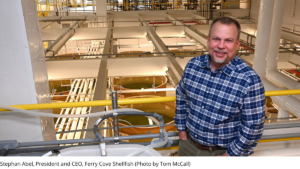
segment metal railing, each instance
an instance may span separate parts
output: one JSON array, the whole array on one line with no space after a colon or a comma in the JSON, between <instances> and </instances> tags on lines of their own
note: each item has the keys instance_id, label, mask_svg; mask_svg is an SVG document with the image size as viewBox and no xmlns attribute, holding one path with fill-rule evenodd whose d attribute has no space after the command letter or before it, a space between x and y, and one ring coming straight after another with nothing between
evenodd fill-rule
<instances>
[{"instance_id":1,"label":"metal railing","mask_svg":"<svg viewBox=\"0 0 300 169\"><path fill-rule=\"evenodd\" d=\"M205 8L222 9L230 9L232 4L236 7L238 4L241 8L241 4L247 4L243 9L250 9L250 0L243 2L238 1L232 2L206 2L202 4L198 1L189 1L175 0L167 2L162 1L150 0L143 1L135 0L137 1L128 0L124 0L120 3L111 3L108 0L107 6L107 10L118 11L122 11L145 10L188 10L206 10L204 9L200 9L202 5L207 7ZM77 3L76 0L71 3L67 0L54 0L56 3L49 3L49 0L46 0L46 3L42 3L41 0L37 0L37 8L39 12L38 16L48 16L51 7L53 11L54 10L67 9L68 12L91 12L94 10L86 9L89 6L95 6L95 4L87 3ZM79 7L83 7L83 10L76 9ZM43 13L42 9L47 9Z\"/></svg>"},{"instance_id":2,"label":"metal railing","mask_svg":"<svg viewBox=\"0 0 300 169\"><path fill-rule=\"evenodd\" d=\"M100 106L112 105L113 104L111 100L101 100L97 101L76 102L62 103L54 103L36 104L16 105L12 105L10 106L25 110L44 109L62 108L77 107ZM146 98L124 99L119 99L118 101L118 105L134 104L149 103L167 102L171 102L176 101L176 96L171 96L173 97L166 97L150 98ZM300 139L300 135L298 134L292 134L294 135L288 134L284 134L286 135L272 136L263 136L263 138L259 141L260 143L265 142L285 141L298 140ZM266 91L265 94L266 97L274 96L291 95L299 95L300 93L300 89L295 89L297 90L286 90L270 91ZM4 109L0 109L0 111L8 111L10 110ZM172 149L175 147L171 148Z\"/></svg>"},{"instance_id":3,"label":"metal railing","mask_svg":"<svg viewBox=\"0 0 300 169\"><path fill-rule=\"evenodd\" d=\"M112 104L111 100L99 100L95 101L78 102L58 103L51 103L33 104L13 105L9 106L13 107L26 110L45 109L63 108L78 107L87 107L92 106L90 107L99 106L103 106L112 105ZM131 104L152 103L169 102L176 101L176 97L174 96L169 96L169 97L149 98L144 98L126 99L122 99L118 100L118 104L121 105ZM300 89L296 89L294 90L286 90L268 91L264 92L266 97L272 96L293 95L299 95L300 93ZM0 108L0 111L8 111L10 110Z\"/></svg>"}]
</instances>

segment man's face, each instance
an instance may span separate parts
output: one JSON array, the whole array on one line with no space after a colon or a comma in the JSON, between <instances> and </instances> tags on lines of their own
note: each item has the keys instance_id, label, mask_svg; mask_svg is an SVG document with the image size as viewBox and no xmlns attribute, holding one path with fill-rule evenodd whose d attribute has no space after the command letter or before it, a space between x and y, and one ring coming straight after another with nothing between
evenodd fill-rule
<instances>
[{"instance_id":1,"label":"man's face","mask_svg":"<svg viewBox=\"0 0 300 169\"><path fill-rule=\"evenodd\" d=\"M207 39L207 44L210 56L213 58L210 60L211 64L216 65L218 69L224 66L234 58L236 54L236 52L240 44L240 42L237 38L238 36L238 32L237 28L235 24L225 25L219 22L218 22L213 25L213 26L211 30L210 35Z\"/></svg>"}]
</instances>

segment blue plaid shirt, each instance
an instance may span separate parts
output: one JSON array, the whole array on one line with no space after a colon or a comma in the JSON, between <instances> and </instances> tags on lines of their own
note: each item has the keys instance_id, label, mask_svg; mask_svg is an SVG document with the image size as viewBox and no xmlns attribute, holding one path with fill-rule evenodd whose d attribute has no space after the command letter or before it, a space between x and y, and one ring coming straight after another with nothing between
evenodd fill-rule
<instances>
[{"instance_id":1,"label":"blue plaid shirt","mask_svg":"<svg viewBox=\"0 0 300 169\"><path fill-rule=\"evenodd\" d=\"M202 56L191 59L186 66L183 76L176 90L176 110L175 121L178 131L188 131L192 139L203 145L210 146L220 146L228 148L227 153L230 156L246 156L252 154L254 149L262 135L265 113L265 96L263 84L255 71L239 58L237 56L225 66L212 72L210 66L209 55L202 55Z\"/></svg>"}]
</instances>

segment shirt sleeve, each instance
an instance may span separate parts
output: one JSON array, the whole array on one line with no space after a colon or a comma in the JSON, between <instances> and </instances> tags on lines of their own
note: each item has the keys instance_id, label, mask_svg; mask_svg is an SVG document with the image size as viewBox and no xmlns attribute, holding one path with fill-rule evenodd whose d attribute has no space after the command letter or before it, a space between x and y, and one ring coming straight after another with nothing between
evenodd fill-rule
<instances>
[{"instance_id":1,"label":"shirt sleeve","mask_svg":"<svg viewBox=\"0 0 300 169\"><path fill-rule=\"evenodd\" d=\"M178 131L185 131L186 129L186 93L185 84L185 80L184 80L186 75L185 75L187 70L185 68L184 74L179 83L176 90L176 108L174 120Z\"/></svg>"},{"instance_id":2,"label":"shirt sleeve","mask_svg":"<svg viewBox=\"0 0 300 169\"><path fill-rule=\"evenodd\" d=\"M228 148L227 153L230 156L247 156L252 154L254 149L257 144L263 133L263 129L265 114L265 92L264 87L259 77L257 75L249 85L247 94L245 95L244 102L242 108L242 116L241 125L238 136L231 143Z\"/></svg>"}]
</instances>

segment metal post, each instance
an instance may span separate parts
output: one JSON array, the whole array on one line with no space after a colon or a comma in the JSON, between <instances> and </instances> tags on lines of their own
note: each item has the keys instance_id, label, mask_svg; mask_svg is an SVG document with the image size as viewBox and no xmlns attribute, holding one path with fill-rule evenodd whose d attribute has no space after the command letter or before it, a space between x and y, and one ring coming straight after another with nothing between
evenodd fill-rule
<instances>
[{"instance_id":1,"label":"metal post","mask_svg":"<svg viewBox=\"0 0 300 169\"><path fill-rule=\"evenodd\" d=\"M113 129L115 140L114 139L115 144L119 144L119 126L118 117L118 113L113 113ZM117 96L117 91L113 91L112 93L111 91L112 97L112 107L114 110L118 109Z\"/></svg>"},{"instance_id":2,"label":"metal post","mask_svg":"<svg viewBox=\"0 0 300 169\"><path fill-rule=\"evenodd\" d=\"M113 91L111 92L112 94L112 108L114 109L118 109L117 95L117 91Z\"/></svg>"},{"instance_id":3,"label":"metal post","mask_svg":"<svg viewBox=\"0 0 300 169\"><path fill-rule=\"evenodd\" d=\"M128 10L129 0L125 0L127 1L127 12Z\"/></svg>"}]
</instances>

